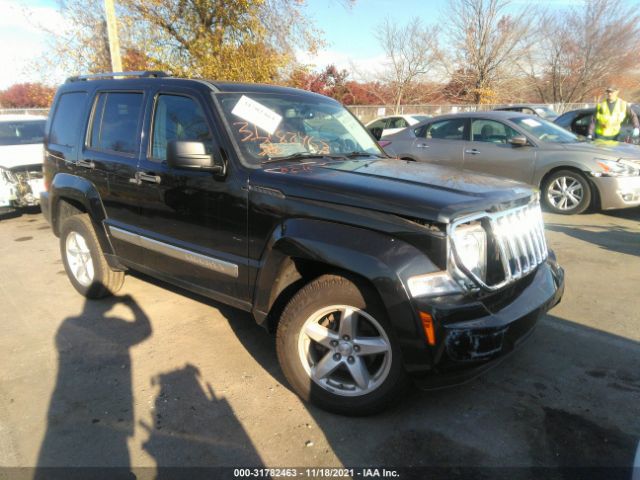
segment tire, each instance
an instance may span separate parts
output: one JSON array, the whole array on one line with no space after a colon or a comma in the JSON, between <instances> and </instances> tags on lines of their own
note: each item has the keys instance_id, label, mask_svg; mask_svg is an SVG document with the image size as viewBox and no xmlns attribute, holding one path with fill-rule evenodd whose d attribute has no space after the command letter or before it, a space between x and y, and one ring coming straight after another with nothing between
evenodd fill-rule
<instances>
[{"instance_id":1,"label":"tire","mask_svg":"<svg viewBox=\"0 0 640 480\"><path fill-rule=\"evenodd\" d=\"M591 203L592 195L590 183L584 175L574 170L559 170L550 175L544 182L542 188L542 199L545 206L550 212L567 215L579 214L585 211Z\"/></svg>"},{"instance_id":2,"label":"tire","mask_svg":"<svg viewBox=\"0 0 640 480\"><path fill-rule=\"evenodd\" d=\"M324 275L308 284L295 294L285 308L278 325L276 343L278 359L285 376L297 394L303 399L331 412L353 416L371 415L385 408L402 394L408 383L396 337L377 295L368 287L342 276ZM343 322L343 318L356 319L353 323Z\"/></svg>"},{"instance_id":3,"label":"tire","mask_svg":"<svg viewBox=\"0 0 640 480\"><path fill-rule=\"evenodd\" d=\"M66 273L71 283L78 292L89 299L98 299L113 295L122 287L124 280L124 272L112 270L107 263L101 248L90 217L86 214L72 215L65 219L61 227L60 244L61 254Z\"/></svg>"}]
</instances>

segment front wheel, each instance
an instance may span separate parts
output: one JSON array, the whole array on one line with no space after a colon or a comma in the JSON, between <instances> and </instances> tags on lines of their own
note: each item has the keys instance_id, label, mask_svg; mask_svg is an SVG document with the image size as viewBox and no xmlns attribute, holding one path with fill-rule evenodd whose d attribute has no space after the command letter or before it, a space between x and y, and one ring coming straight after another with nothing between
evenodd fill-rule
<instances>
[{"instance_id":1,"label":"front wheel","mask_svg":"<svg viewBox=\"0 0 640 480\"><path fill-rule=\"evenodd\" d=\"M406 375L402 367L401 352L385 311L376 295L369 287L341 276L325 275L311 282L295 295L284 310L277 330L277 353L284 374L298 395L329 411L349 415L368 415L383 409L405 389Z\"/></svg>"},{"instance_id":2,"label":"front wheel","mask_svg":"<svg viewBox=\"0 0 640 480\"><path fill-rule=\"evenodd\" d=\"M592 194L590 184L584 175L578 172L571 170L561 170L554 173L546 179L542 187L542 199L548 210L554 213L569 215L582 213L590 206Z\"/></svg>"}]
</instances>

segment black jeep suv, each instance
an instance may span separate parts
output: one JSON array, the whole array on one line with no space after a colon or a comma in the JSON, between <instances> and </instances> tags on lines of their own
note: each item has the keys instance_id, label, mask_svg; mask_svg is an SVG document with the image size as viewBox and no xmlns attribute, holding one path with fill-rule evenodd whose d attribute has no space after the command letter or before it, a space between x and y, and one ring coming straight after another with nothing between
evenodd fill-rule
<instances>
[{"instance_id":1,"label":"black jeep suv","mask_svg":"<svg viewBox=\"0 0 640 480\"><path fill-rule=\"evenodd\" d=\"M375 412L397 398L410 378L425 387L461 380L484 369L530 334L538 318L559 301L563 291L563 272L547 248L537 192L514 181L388 158L363 126L340 103L318 94L274 86L171 78L160 72L134 72L71 78L57 91L46 128L44 173L47 192L42 195L42 208L60 242L61 253L71 284L87 298L98 298L118 291L129 268L252 313L257 322L277 334L277 354L286 378L300 396L334 412L359 415Z\"/></svg>"}]
</instances>

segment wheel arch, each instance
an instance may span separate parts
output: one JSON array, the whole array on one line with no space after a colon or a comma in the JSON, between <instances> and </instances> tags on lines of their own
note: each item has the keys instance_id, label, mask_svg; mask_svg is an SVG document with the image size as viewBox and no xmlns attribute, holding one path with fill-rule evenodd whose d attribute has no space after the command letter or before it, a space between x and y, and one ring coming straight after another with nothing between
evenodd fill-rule
<instances>
[{"instance_id":1,"label":"wheel arch","mask_svg":"<svg viewBox=\"0 0 640 480\"><path fill-rule=\"evenodd\" d=\"M579 166L574 164L557 164L552 167L544 172L540 177L538 184L541 191L545 183L551 175L559 171L564 170L574 171L581 174L589 180L588 172Z\"/></svg>"},{"instance_id":2,"label":"wheel arch","mask_svg":"<svg viewBox=\"0 0 640 480\"><path fill-rule=\"evenodd\" d=\"M434 272L440 270L428 257L413 246L385 234L356 227L324 221L307 219L291 219L279 228L270 240L264 252L254 290L253 315L257 322L271 330L276 328L280 314L289 300L300 288L319 276L327 273L343 275L364 283L376 292L406 355L405 361L416 361L411 355L425 355L426 343L421 340L425 333L419 329L420 323L403 278L416 274Z\"/></svg>"},{"instance_id":3,"label":"wheel arch","mask_svg":"<svg viewBox=\"0 0 640 480\"><path fill-rule=\"evenodd\" d=\"M92 222L101 247L106 255L112 256L114 251L103 224L106 215L100 195L95 185L84 178L69 174L60 173L55 176L49 190L51 199L51 223L54 234L59 237L62 223L68 216L87 212ZM109 259L109 264L114 267L118 266Z\"/></svg>"}]
</instances>

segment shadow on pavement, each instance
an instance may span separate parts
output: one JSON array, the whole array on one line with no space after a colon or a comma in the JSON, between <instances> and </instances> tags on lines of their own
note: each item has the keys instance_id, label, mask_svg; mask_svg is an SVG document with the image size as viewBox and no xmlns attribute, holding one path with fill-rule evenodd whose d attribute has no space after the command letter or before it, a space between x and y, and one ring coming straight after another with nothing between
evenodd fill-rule
<instances>
[{"instance_id":1,"label":"shadow on pavement","mask_svg":"<svg viewBox=\"0 0 640 480\"><path fill-rule=\"evenodd\" d=\"M259 467L262 463L250 440L225 399L217 399L211 386L202 387L198 367L188 364L183 368L161 374L151 379L151 384L160 387L153 409L154 425L140 424L148 432L148 440L141 446L156 460L157 472L132 467L127 444L134 431L131 348L151 336L152 330L149 319L133 298L127 295L96 301L86 301L82 314L64 320L55 337L59 360L57 381L49 406L47 430L41 446L34 478L38 480L76 478L133 479L140 475L144 478L170 479L181 478L210 478L218 472L205 468L233 464ZM109 311L119 303L126 305L134 315L133 321L109 315Z\"/></svg>"},{"instance_id":2,"label":"shadow on pavement","mask_svg":"<svg viewBox=\"0 0 640 480\"><path fill-rule=\"evenodd\" d=\"M152 335L149 319L131 296L118 296L98 301L86 301L82 314L64 320L55 336L59 359L57 380L49 406L47 430L40 449L35 478L50 478L55 471L45 467L94 466L119 467L123 469L113 473L128 478L125 471L130 465L127 440L133 433L133 398L131 382L131 360L129 349ZM119 303L126 305L134 315L134 322L108 315L109 311Z\"/></svg>"},{"instance_id":3,"label":"shadow on pavement","mask_svg":"<svg viewBox=\"0 0 640 480\"><path fill-rule=\"evenodd\" d=\"M572 237L598 246L606 250L637 256L640 256L640 231L628 229L621 227L585 226L571 226L548 223L545 226L547 230L565 234ZM587 230L586 228L599 230L597 231Z\"/></svg>"},{"instance_id":4,"label":"shadow on pavement","mask_svg":"<svg viewBox=\"0 0 640 480\"><path fill-rule=\"evenodd\" d=\"M632 208L616 210L607 210L598 212L603 215L632 220L636 220L640 221L640 207L636 207Z\"/></svg>"},{"instance_id":5,"label":"shadow on pavement","mask_svg":"<svg viewBox=\"0 0 640 480\"><path fill-rule=\"evenodd\" d=\"M211 386L207 384L205 389L201 386L199 369L188 363L184 368L161 374L152 380L153 385L160 385L160 392L156 399L153 413L155 425L141 424L149 434L149 439L142 446L155 460L157 467L157 479L188 478L192 476L184 468L197 467L208 467L233 464L248 467L260 467L262 463L249 438L227 401L223 399L217 399Z\"/></svg>"}]
</instances>

